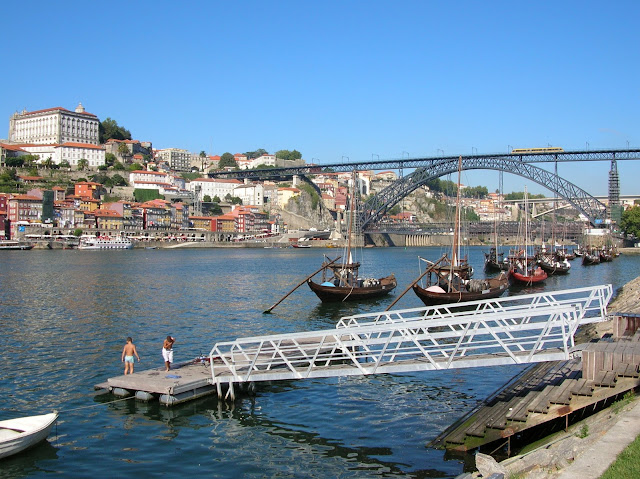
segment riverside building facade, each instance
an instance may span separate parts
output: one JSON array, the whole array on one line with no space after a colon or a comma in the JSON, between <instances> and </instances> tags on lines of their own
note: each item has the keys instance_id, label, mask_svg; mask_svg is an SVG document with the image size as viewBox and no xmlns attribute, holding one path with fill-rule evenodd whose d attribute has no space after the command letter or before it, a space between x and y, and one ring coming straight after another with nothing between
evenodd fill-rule
<instances>
[{"instance_id":1,"label":"riverside building facade","mask_svg":"<svg viewBox=\"0 0 640 479\"><path fill-rule=\"evenodd\" d=\"M9 124L9 142L14 143L47 144L80 143L94 145L99 145L99 120L96 115L86 112L80 102L74 112L61 107L57 107L29 112L24 110L20 113L16 112L11 116Z\"/></svg>"}]
</instances>

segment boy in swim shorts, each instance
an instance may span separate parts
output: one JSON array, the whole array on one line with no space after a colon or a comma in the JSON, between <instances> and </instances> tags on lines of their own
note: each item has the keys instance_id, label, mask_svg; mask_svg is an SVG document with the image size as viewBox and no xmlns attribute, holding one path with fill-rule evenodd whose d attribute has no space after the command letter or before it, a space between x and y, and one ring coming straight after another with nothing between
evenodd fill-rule
<instances>
[{"instance_id":1,"label":"boy in swim shorts","mask_svg":"<svg viewBox=\"0 0 640 479\"><path fill-rule=\"evenodd\" d=\"M140 362L140 358L138 354L135 346L132 342L132 338L127 336L127 342L123 349L122 356L122 360L125 364L124 375L133 374L134 370L134 354Z\"/></svg>"}]
</instances>

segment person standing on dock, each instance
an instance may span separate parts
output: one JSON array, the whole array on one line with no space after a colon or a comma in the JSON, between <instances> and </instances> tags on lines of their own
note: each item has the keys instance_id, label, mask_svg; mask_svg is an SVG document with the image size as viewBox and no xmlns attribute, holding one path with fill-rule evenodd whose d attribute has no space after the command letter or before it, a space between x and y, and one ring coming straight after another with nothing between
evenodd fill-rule
<instances>
[{"instance_id":1,"label":"person standing on dock","mask_svg":"<svg viewBox=\"0 0 640 479\"><path fill-rule=\"evenodd\" d=\"M166 371L170 370L171 363L173 362L173 345L176 339L171 336L169 334L165 340L164 339L162 353L165 363L166 367Z\"/></svg>"},{"instance_id":2,"label":"person standing on dock","mask_svg":"<svg viewBox=\"0 0 640 479\"><path fill-rule=\"evenodd\" d=\"M140 358L138 354L135 346L132 341L132 337L127 337L127 341L123 349L122 356L122 360L125 364L124 375L130 374L134 374L134 354L140 362Z\"/></svg>"}]
</instances>

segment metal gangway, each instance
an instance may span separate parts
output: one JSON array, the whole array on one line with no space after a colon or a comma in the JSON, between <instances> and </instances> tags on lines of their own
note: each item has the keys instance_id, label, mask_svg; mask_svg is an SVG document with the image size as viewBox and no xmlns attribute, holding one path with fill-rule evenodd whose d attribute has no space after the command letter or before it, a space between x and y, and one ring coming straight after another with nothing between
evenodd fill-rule
<instances>
[{"instance_id":1,"label":"metal gangway","mask_svg":"<svg viewBox=\"0 0 640 479\"><path fill-rule=\"evenodd\" d=\"M209 355L212 381L217 387L218 396L222 398L222 384L228 384L227 397L234 397L234 383L408 372L540 362L570 359L574 350L574 335L579 325L606 320L607 305L613 295L611 284L589 287L427 307L355 315L342 318L334 329L244 338L215 344Z\"/></svg>"}]
</instances>

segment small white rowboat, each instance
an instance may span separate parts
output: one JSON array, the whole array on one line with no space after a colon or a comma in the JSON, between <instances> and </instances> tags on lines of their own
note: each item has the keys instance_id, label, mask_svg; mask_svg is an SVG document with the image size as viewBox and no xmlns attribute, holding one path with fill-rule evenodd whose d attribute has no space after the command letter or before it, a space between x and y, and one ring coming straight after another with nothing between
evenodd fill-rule
<instances>
[{"instance_id":1,"label":"small white rowboat","mask_svg":"<svg viewBox=\"0 0 640 479\"><path fill-rule=\"evenodd\" d=\"M46 439L58 416L55 412L49 414L25 417L0 421L0 459L15 454L35 445Z\"/></svg>"}]
</instances>

